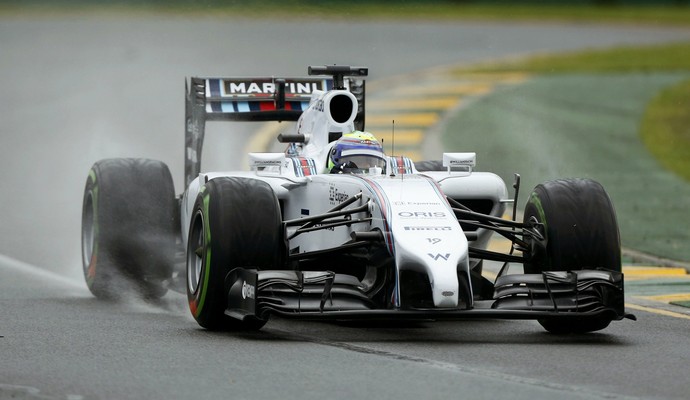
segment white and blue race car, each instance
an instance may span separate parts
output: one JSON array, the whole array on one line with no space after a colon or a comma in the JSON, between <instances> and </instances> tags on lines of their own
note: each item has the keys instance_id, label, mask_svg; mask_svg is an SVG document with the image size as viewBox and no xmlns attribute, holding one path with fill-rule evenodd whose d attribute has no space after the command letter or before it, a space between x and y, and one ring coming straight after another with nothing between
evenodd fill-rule
<instances>
[{"instance_id":1,"label":"white and blue race car","mask_svg":"<svg viewBox=\"0 0 690 400\"><path fill-rule=\"evenodd\" d=\"M542 183L530 194L521 222L516 220L516 200L520 182L517 174L513 199L500 176L475 170L475 153L443 153L441 161L412 162L409 158L385 155L377 138L364 130L364 101L366 68L343 66L310 67L308 78L192 78L186 92L185 191L177 197L168 167L160 161L141 159L107 159L96 162L89 173L84 194L82 228L83 265L87 285L96 297L119 298L133 285L149 297L161 297L169 289L186 293L192 315L201 326L210 329L260 329L273 314L286 318L338 320L376 319L430 320L476 318L536 319L551 333L582 333L604 329L612 321L635 317L625 313L619 232L613 205L601 185L588 179L565 179ZM250 153L248 171L201 172L201 157L206 121L296 121L294 130L277 138L288 146L284 153ZM487 250L493 233L508 239L514 244L508 254ZM505 263L494 281L482 276L484 260ZM508 204L512 204L512 219L502 218Z\"/></svg>"}]
</instances>

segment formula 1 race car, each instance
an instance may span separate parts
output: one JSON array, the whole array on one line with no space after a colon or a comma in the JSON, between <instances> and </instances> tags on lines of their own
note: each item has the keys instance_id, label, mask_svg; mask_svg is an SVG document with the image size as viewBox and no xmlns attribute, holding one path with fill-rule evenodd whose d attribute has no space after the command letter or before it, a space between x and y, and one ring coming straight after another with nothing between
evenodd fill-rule
<instances>
[{"instance_id":1,"label":"formula 1 race car","mask_svg":"<svg viewBox=\"0 0 690 400\"><path fill-rule=\"evenodd\" d=\"M271 315L314 320L400 319L429 320L480 318L537 319L550 333L585 333L605 328L614 320L634 317L624 311L624 292L619 233L613 205L601 185L588 179L564 179L541 183L530 193L521 222L516 221L520 175L516 175L512 200L503 180L493 173L474 172L476 153L444 153L439 161L414 162L404 156L387 156L378 140L364 129L365 68L344 66L310 67L306 78L192 78L186 88L185 191L176 197L169 168L162 162L144 159L107 159L96 162L88 174L83 203L82 243L85 280L93 295L103 298L120 298L132 284L151 299L164 295L169 289L186 293L192 315L203 328L214 329L260 329ZM250 170L234 172L201 172L201 155L206 121L296 121L294 131L277 136L288 147L284 153L249 153ZM493 233L512 241L512 249L506 254L487 250ZM485 261L504 263L493 282L481 274ZM512 219L503 218L507 205L512 203Z\"/></svg>"}]
</instances>

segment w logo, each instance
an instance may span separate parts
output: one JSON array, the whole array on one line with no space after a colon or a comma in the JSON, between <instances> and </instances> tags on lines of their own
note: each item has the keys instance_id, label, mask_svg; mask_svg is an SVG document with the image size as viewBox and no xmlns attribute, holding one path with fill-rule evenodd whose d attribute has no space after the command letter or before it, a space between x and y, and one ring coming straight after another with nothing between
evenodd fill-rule
<instances>
[{"instance_id":1,"label":"w logo","mask_svg":"<svg viewBox=\"0 0 690 400\"><path fill-rule=\"evenodd\" d=\"M436 254L428 253L428 256L437 261L440 259L442 259L446 261L449 259L450 255L449 253L443 254Z\"/></svg>"}]
</instances>

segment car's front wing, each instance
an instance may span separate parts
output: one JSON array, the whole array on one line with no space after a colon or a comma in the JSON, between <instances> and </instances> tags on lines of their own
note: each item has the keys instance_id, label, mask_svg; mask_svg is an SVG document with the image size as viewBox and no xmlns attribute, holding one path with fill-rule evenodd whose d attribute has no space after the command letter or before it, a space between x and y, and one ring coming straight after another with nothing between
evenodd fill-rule
<instances>
[{"instance_id":1,"label":"car's front wing","mask_svg":"<svg viewBox=\"0 0 690 400\"><path fill-rule=\"evenodd\" d=\"M571 272L547 272L540 274L513 274L500 277L495 282L493 300L475 301L472 309L410 308L395 308L391 306L378 304L367 295L367 290L355 277L329 272L271 271L248 270L239 268L230 272L226 279L226 288L228 295L228 306L225 314L241 320L247 317L265 319L272 314L288 318L319 320L386 320L390 319L425 320L452 320L485 318L492 319L566 319L602 316L611 320L636 319L633 315L625 313L623 294L623 273L600 270L586 270Z\"/></svg>"}]
</instances>

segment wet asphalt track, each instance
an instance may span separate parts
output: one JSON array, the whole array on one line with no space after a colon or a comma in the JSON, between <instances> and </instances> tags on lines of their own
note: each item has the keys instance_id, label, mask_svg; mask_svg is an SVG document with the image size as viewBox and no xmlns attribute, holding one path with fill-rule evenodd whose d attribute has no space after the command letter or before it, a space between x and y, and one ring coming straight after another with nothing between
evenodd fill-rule
<instances>
[{"instance_id":1,"label":"wet asphalt track","mask_svg":"<svg viewBox=\"0 0 690 400\"><path fill-rule=\"evenodd\" d=\"M118 306L92 299L80 279L79 234L82 189L89 166L103 157L134 156L160 159L169 164L181 192L183 127L183 77L193 75L303 75L308 64L345 63L370 66L372 80L449 63L476 61L518 54L620 44L688 40L689 30L514 24L278 21L117 15L58 16L0 17L0 255L0 280L0 398L210 398L517 398L687 398L690 388L686 370L690 356L689 321L639 312L640 322L619 322L602 333L580 337L554 337L543 333L535 322L477 321L409 324L397 326L358 326L273 320L262 332L242 335L204 332L191 319L182 296L170 295L159 304L146 304L136 300ZM209 129L206 169L238 168L243 144L257 126L244 125Z\"/></svg>"}]
</instances>

